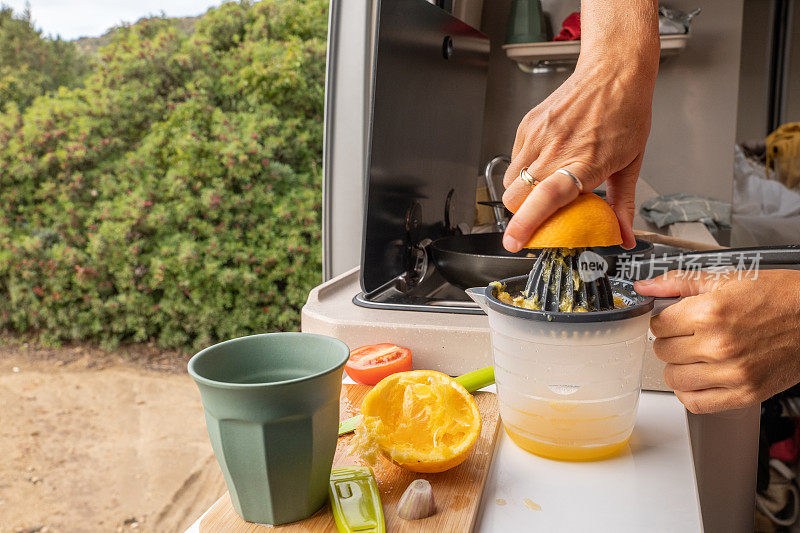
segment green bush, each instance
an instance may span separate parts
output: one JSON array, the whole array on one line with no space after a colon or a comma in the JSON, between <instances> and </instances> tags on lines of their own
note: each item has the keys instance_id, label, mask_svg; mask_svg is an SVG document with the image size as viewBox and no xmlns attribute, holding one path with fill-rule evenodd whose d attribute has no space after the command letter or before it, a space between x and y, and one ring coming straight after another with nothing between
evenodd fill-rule
<instances>
[{"instance_id":1,"label":"green bush","mask_svg":"<svg viewBox=\"0 0 800 533\"><path fill-rule=\"evenodd\" d=\"M17 17L11 8L0 4L0 112L10 104L24 109L38 96L57 89L62 86L70 87L79 85L89 68L88 58L79 53L74 43L45 37L32 26L29 9Z\"/></svg>"},{"instance_id":2,"label":"green bush","mask_svg":"<svg viewBox=\"0 0 800 533\"><path fill-rule=\"evenodd\" d=\"M120 31L111 44L101 50L86 85L36 99L23 113L12 109L0 117L0 263L0 326L40 333L46 340L89 339L108 345L155 338L161 346L193 349L227 338L263 331L297 329L300 309L310 288L320 282L320 177L327 3L323 0L268 0L257 3L229 3L208 12L198 23L195 33L187 37L165 20L152 19Z\"/></svg>"}]
</instances>

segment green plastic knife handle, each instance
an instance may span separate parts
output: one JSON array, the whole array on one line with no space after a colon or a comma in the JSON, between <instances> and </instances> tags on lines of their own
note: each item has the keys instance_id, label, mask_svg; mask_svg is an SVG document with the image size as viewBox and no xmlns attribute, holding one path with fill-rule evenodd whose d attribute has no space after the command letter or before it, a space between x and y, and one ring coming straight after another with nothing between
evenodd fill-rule
<instances>
[{"instance_id":1,"label":"green plastic knife handle","mask_svg":"<svg viewBox=\"0 0 800 533\"><path fill-rule=\"evenodd\" d=\"M332 511L337 528L340 533L385 533L385 522L378 487L371 468L367 467L346 467L331 470L329 487L329 495Z\"/></svg>"},{"instance_id":2,"label":"green plastic knife handle","mask_svg":"<svg viewBox=\"0 0 800 533\"><path fill-rule=\"evenodd\" d=\"M472 393L484 387L494 384L495 380L493 365L456 377L455 380L459 383L469 392ZM361 417L362 416L358 415L340 422L338 434L340 436L354 431L360 423Z\"/></svg>"}]
</instances>

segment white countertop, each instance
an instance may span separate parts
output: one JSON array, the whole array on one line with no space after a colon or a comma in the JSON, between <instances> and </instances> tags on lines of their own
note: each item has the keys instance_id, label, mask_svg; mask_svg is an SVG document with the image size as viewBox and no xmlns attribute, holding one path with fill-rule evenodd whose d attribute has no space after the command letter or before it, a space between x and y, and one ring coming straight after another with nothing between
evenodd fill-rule
<instances>
[{"instance_id":1,"label":"white countertop","mask_svg":"<svg viewBox=\"0 0 800 533\"><path fill-rule=\"evenodd\" d=\"M686 532L703 531L685 408L672 393L642 392L636 425L630 440L629 448L615 457L601 461L577 463L548 460L531 454L515 446L501 429L475 528L477 532L508 532L521 531L574 532L581 531L604 532ZM199 518L186 532L199 533ZM532 510L529 506L540 506L541 510Z\"/></svg>"},{"instance_id":2,"label":"white countertop","mask_svg":"<svg viewBox=\"0 0 800 533\"><path fill-rule=\"evenodd\" d=\"M672 393L642 392L636 425L627 450L611 459L593 462L566 462L544 459L520 449L501 430L474 531L499 532L520 531L523 526L527 531L568 532L581 531L604 532L684 532L703 531L685 408ZM533 507L540 506L542 510L533 510L525 503L526 498Z\"/></svg>"}]
</instances>

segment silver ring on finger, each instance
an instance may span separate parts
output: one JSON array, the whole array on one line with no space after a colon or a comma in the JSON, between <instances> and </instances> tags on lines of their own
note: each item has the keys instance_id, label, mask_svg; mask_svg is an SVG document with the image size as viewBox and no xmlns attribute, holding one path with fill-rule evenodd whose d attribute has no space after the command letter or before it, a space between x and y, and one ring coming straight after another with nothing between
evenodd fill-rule
<instances>
[{"instance_id":1,"label":"silver ring on finger","mask_svg":"<svg viewBox=\"0 0 800 533\"><path fill-rule=\"evenodd\" d=\"M531 187L533 187L539 183L539 181L533 178L533 177L528 171L528 167L524 167L520 172L520 179L526 183Z\"/></svg>"},{"instance_id":2,"label":"silver ring on finger","mask_svg":"<svg viewBox=\"0 0 800 533\"><path fill-rule=\"evenodd\" d=\"M554 173L559 173L567 176L572 179L578 190L579 194L583 192L583 185L581 181L570 171L564 168L557 169Z\"/></svg>"}]
</instances>

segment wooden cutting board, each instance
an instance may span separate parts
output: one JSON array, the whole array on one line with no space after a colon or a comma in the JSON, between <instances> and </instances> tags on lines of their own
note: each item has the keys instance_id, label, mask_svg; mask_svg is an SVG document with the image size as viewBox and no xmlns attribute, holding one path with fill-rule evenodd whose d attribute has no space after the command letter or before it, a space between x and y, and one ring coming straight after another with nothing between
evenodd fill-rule
<instances>
[{"instance_id":1,"label":"wooden cutting board","mask_svg":"<svg viewBox=\"0 0 800 533\"><path fill-rule=\"evenodd\" d=\"M482 418L481 434L469 458L459 466L440 474L421 474L407 471L382 458L374 468L374 472L380 492L388 533L416 532L451 533L471 531L476 517L492 457L498 431L499 415L496 394L478 391L475 396ZM229 494L225 493L213 506L202 519L199 530L203 533L229 532L234 533L256 533L337 532L329 504L307 519L283 526L271 527L261 526L243 521L231 505ZM411 482L420 477L431 482L437 507L437 513L425 519L412 521L403 520L397 516L396 508L402 494ZM340 409L340 420L359 414L363 397L372 388L368 386L344 384L342 390ZM333 467L341 467L364 463L347 455L352 434L339 437Z\"/></svg>"}]
</instances>

